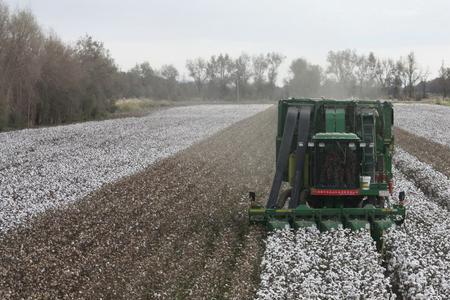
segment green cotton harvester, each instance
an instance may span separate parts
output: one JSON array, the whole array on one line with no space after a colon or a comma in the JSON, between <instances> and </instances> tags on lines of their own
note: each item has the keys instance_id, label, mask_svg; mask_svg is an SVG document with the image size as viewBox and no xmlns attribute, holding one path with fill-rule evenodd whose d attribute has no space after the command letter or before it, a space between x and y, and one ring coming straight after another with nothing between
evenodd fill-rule
<instances>
[{"instance_id":1,"label":"green cotton harvester","mask_svg":"<svg viewBox=\"0 0 450 300\"><path fill-rule=\"evenodd\" d=\"M366 228L377 243L377 248L381 251L383 247L383 232L394 224L401 225L405 219L404 192L399 192L397 204L391 203L393 187L392 160L394 148L394 139L392 130L394 114L392 103L385 101L342 100L315 99L290 99L278 101L278 124L276 142L276 170L270 194L265 207L257 206L254 193L250 193L252 203L249 213L251 223L263 224L271 230L289 227L294 229L315 226L321 231L325 231L343 227L357 230Z\"/></svg>"}]
</instances>

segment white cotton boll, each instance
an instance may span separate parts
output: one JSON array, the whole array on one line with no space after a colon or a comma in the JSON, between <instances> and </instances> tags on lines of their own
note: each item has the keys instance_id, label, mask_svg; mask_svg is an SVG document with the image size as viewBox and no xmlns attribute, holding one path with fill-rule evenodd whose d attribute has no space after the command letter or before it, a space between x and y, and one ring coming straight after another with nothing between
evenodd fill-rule
<instances>
[{"instance_id":1,"label":"white cotton boll","mask_svg":"<svg viewBox=\"0 0 450 300\"><path fill-rule=\"evenodd\" d=\"M413 133L431 140L438 143L450 146L450 107L426 104L397 104L394 106L395 116L395 125Z\"/></svg>"},{"instance_id":2,"label":"white cotton boll","mask_svg":"<svg viewBox=\"0 0 450 300\"><path fill-rule=\"evenodd\" d=\"M390 286L389 279L384 276L384 268L378 264L379 255L368 232L364 231L353 233L348 230L336 230L332 232L321 233L317 230L298 229L294 239L283 231L274 232L269 237L271 242L276 240L279 244L267 243L262 266L261 283L256 299L264 299L258 295L263 295L275 290L279 292L284 290L285 294L279 295L283 299L359 299L363 295L362 288L373 293L372 299L384 299L391 293L385 289ZM273 266L280 265L279 256L273 253L279 251L283 252L282 264L284 268L274 272ZM279 278L283 278L283 285L286 289L281 290Z\"/></svg>"},{"instance_id":3,"label":"white cotton boll","mask_svg":"<svg viewBox=\"0 0 450 300\"><path fill-rule=\"evenodd\" d=\"M446 209L436 203L443 203L436 198L428 198L399 172L394 170L396 186L396 193L402 190L406 191L408 202L408 215L404 225L388 232L386 243L388 247L388 269L394 277L398 278L398 284L400 292L405 298L418 299L445 299L450 293L450 289L447 283L450 279L450 234L450 228L448 222L450 214ZM395 159L401 162L396 164L403 173L404 168L419 168L418 174L423 174L421 170L432 173L437 171L425 167L414 157L401 150L396 152ZM433 187L436 183L431 180L431 176L422 176L422 180L428 178L427 184ZM443 178L437 175L438 180L442 182Z\"/></svg>"}]
</instances>

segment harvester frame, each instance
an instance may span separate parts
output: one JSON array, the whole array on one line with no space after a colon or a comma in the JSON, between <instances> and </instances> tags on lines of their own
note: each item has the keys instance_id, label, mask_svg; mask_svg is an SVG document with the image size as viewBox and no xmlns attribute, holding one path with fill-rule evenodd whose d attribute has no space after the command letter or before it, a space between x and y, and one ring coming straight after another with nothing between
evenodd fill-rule
<instances>
[{"instance_id":1,"label":"harvester frame","mask_svg":"<svg viewBox=\"0 0 450 300\"><path fill-rule=\"evenodd\" d=\"M389 197L393 192L392 158L394 146L394 139L392 131L394 113L392 103L385 101L314 99L289 99L278 101L278 124L276 142L276 170L270 194L265 207L255 205L255 194L251 193L252 205L249 211L250 222L262 224L271 230L289 227L294 229L315 226L322 231L332 230L341 227L357 230L365 228L369 229L380 250L383 246L383 232L394 224L400 225L405 221L406 211L403 205L404 193L399 194L399 204L391 204ZM283 182L288 182L292 188L280 193ZM289 199L288 209L284 203Z\"/></svg>"}]
</instances>

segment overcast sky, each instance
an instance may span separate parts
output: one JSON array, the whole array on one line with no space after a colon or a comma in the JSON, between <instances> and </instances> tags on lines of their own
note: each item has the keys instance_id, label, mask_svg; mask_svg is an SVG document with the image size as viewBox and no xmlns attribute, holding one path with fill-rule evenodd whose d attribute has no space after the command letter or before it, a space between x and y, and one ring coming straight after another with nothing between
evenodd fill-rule
<instances>
[{"instance_id":1,"label":"overcast sky","mask_svg":"<svg viewBox=\"0 0 450 300\"><path fill-rule=\"evenodd\" d=\"M289 0L192 0L188 1L162 0L59 0L3 0L13 8L31 8L43 28L55 30L61 38L70 43L86 33L103 42L122 69L127 70L138 62L149 61L151 65L157 68L164 64L172 63L184 74L186 58L206 57L223 52L236 56L243 52L252 54L274 50L288 56L282 68L282 76L287 75L288 64L293 58L302 57L325 67L327 51L351 48L363 54L373 50L376 55L397 58L413 50L423 68L429 67L432 75L436 75L443 59L450 64L450 0L379 0L375 1L353 0L323 0L319 1Z\"/></svg>"}]
</instances>

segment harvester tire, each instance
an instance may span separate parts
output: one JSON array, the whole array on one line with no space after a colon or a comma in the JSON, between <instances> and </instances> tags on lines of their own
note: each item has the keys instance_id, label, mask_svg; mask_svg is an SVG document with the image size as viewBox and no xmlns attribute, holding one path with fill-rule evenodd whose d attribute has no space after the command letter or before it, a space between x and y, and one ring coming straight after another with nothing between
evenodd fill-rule
<instances>
[{"instance_id":1,"label":"harvester tire","mask_svg":"<svg viewBox=\"0 0 450 300\"><path fill-rule=\"evenodd\" d=\"M290 188L281 192L279 196L276 204L276 208L283 208L285 205L287 201L291 196L292 192L292 188Z\"/></svg>"},{"instance_id":2,"label":"harvester tire","mask_svg":"<svg viewBox=\"0 0 450 300\"><path fill-rule=\"evenodd\" d=\"M385 200L384 197L369 196L368 198L361 203L362 204L361 207L365 207L364 206L369 204L374 206L375 207L383 208L385 204Z\"/></svg>"}]
</instances>

